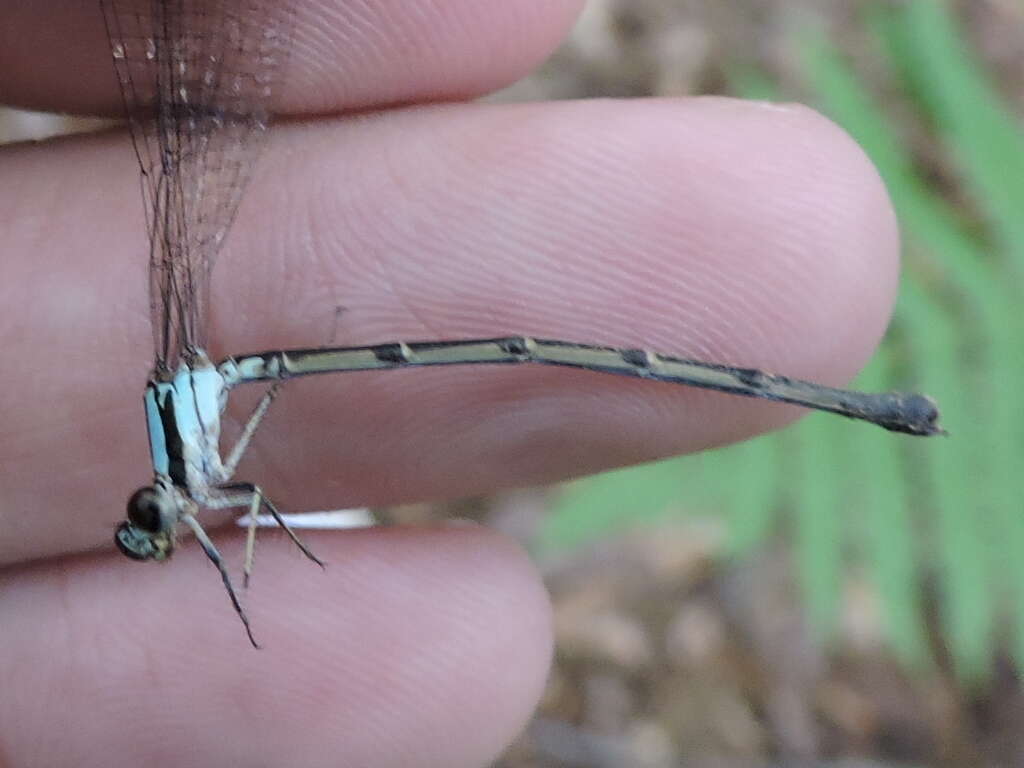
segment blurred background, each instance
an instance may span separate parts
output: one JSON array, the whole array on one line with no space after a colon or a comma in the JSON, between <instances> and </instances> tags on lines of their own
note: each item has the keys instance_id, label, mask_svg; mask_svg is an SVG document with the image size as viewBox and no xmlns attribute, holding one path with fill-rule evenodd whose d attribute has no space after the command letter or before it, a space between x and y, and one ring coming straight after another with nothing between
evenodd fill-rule
<instances>
[{"instance_id":1,"label":"blurred background","mask_svg":"<svg viewBox=\"0 0 1024 768\"><path fill-rule=\"evenodd\" d=\"M495 96L495 100L663 96L715 93L809 103L846 128L877 163L895 204L904 236L904 276L896 316L881 351L855 384L866 389L923 389L940 401L951 438L917 441L814 414L784 432L730 448L620 471L553 488L516 491L489 498L380 511L389 520L414 520L446 513L477 518L517 536L534 554L553 593L558 650L547 691L535 720L500 763L499 768L717 766L1024 766L1024 521L1018 477L1024 452L1024 419L1018 390L1024 379L1024 153L1024 4L1018 0L591 0L569 39L535 75ZM0 114L0 137L17 140L67 130L67 120L10 112Z\"/></svg>"}]
</instances>

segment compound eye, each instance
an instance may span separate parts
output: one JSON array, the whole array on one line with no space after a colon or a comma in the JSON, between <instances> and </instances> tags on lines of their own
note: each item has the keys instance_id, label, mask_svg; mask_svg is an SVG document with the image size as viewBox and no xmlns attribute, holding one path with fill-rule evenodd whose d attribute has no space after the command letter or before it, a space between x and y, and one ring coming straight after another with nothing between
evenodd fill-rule
<instances>
[{"instance_id":1,"label":"compound eye","mask_svg":"<svg viewBox=\"0 0 1024 768\"><path fill-rule=\"evenodd\" d=\"M157 533L165 530L174 523L170 501L165 493L161 493L153 487L145 487L136 491L129 499L127 505L127 518L135 527L150 533Z\"/></svg>"}]
</instances>

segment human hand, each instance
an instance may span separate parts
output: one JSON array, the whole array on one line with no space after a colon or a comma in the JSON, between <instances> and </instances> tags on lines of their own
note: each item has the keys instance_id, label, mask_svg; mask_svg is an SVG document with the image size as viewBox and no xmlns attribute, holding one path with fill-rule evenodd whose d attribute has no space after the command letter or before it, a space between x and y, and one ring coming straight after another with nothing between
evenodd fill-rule
<instances>
[{"instance_id":1,"label":"human hand","mask_svg":"<svg viewBox=\"0 0 1024 768\"><path fill-rule=\"evenodd\" d=\"M860 150L836 128L808 110L716 99L497 105L442 103L479 96L528 72L557 44L581 4L572 0L418 3L381 0L375 3L303 3L281 109L298 120L275 129L215 272L213 322L220 353L324 343L337 305L344 307L337 343L526 334L629 346L758 367L824 382L843 382L866 360L884 329L895 293L898 248L895 222L881 183ZM0 713L0 761L12 765L486 765L520 729L539 695L551 651L549 611L542 587L522 551L492 532L462 525L305 536L329 569L310 568L283 537L263 535L247 607L264 650L252 652L210 565L191 541L165 566L131 564L112 551L110 539L129 492L149 479L140 396L150 358L142 209L128 138L120 132L7 148L0 154L0 345L6 360L0 415ZM795 409L679 387L535 366L362 373L287 384L241 469L289 510L455 496L558 479L741 439L791 420ZM97 6L68 0L36 4L1 1L0 100L53 109L116 113L119 102ZM238 536L212 531L229 563L241 562ZM358 119L337 113L374 109Z\"/></svg>"}]
</instances>

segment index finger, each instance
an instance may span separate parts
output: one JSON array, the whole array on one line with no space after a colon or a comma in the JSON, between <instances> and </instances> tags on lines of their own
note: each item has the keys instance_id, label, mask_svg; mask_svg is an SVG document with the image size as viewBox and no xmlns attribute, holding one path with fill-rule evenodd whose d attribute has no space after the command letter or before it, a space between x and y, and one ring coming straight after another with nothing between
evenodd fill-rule
<instances>
[{"instance_id":1,"label":"index finger","mask_svg":"<svg viewBox=\"0 0 1024 768\"><path fill-rule=\"evenodd\" d=\"M831 383L847 379L867 357L884 329L895 292L899 239L883 185L858 147L832 125L807 111L703 99L518 105L451 105L289 127L275 133L214 273L211 334L213 356L330 343L335 308L343 306L340 345L517 334L632 347L755 367ZM0 562L108 543L128 492L148 479L140 393L151 351L145 285L146 257L131 154L124 141L108 135L0 152L0 176L21 181L0 189L0 229L8 232L0 268L0 344L10 361L0 404ZM533 484L729 442L778 425L796 413L777 405L586 372L499 367L366 373L293 382L278 400L245 459L244 472L293 510L463 496L511 485ZM231 416L244 419L248 392L239 391L231 402Z\"/></svg>"},{"instance_id":2,"label":"index finger","mask_svg":"<svg viewBox=\"0 0 1024 768\"><path fill-rule=\"evenodd\" d=\"M370 3L339 0L289 0L295 5L295 22L285 87L276 95L272 110L292 114L323 114L400 103L468 98L484 94L523 77L558 45L583 4L581 0L376 0ZM0 102L44 110L91 114L121 114L99 1L72 0L26 3L21 0L0 0ZM141 7L151 0L136 0Z\"/></svg>"}]
</instances>

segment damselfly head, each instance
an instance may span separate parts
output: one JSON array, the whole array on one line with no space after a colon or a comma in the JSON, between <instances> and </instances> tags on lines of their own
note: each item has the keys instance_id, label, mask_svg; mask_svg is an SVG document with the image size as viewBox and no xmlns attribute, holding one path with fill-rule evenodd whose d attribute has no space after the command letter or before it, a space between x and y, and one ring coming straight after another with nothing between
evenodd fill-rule
<instances>
[{"instance_id":1,"label":"damselfly head","mask_svg":"<svg viewBox=\"0 0 1024 768\"><path fill-rule=\"evenodd\" d=\"M119 550L128 557L138 560L163 560L171 556L174 548L177 519L177 506L171 494L163 484L140 488L132 495L127 504L127 519L119 525L115 534L115 542Z\"/></svg>"}]
</instances>

